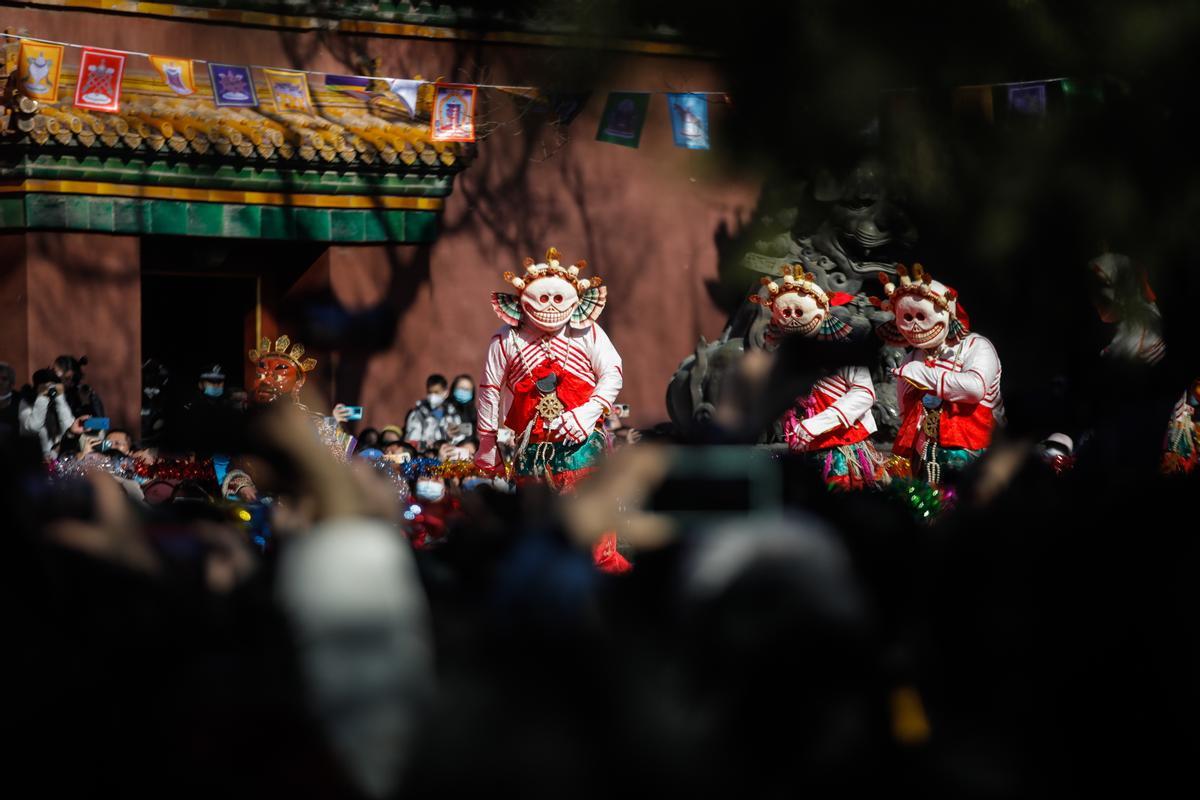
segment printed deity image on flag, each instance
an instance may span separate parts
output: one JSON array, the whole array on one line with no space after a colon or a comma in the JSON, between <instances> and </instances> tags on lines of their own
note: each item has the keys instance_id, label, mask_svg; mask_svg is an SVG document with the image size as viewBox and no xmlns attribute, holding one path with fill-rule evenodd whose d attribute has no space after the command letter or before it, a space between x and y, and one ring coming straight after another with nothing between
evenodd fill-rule
<instances>
[{"instance_id":1,"label":"printed deity image on flag","mask_svg":"<svg viewBox=\"0 0 1200 800\"><path fill-rule=\"evenodd\" d=\"M264 73L267 78L270 91L274 100L276 110L282 112L296 112L312 114L312 106L306 73L281 70L265 69Z\"/></svg>"},{"instance_id":2,"label":"printed deity image on flag","mask_svg":"<svg viewBox=\"0 0 1200 800\"><path fill-rule=\"evenodd\" d=\"M456 141L475 142L474 113L476 89L472 86L437 84L432 119L432 139L436 141Z\"/></svg>"},{"instance_id":3,"label":"printed deity image on flag","mask_svg":"<svg viewBox=\"0 0 1200 800\"><path fill-rule=\"evenodd\" d=\"M676 146L691 149L709 149L709 125L707 96L698 94L683 93L668 95L674 141Z\"/></svg>"},{"instance_id":4,"label":"printed deity image on flag","mask_svg":"<svg viewBox=\"0 0 1200 800\"><path fill-rule=\"evenodd\" d=\"M255 107L258 103L249 67L244 66L210 63L208 64L215 105L220 106Z\"/></svg>"},{"instance_id":5,"label":"printed deity image on flag","mask_svg":"<svg viewBox=\"0 0 1200 800\"><path fill-rule=\"evenodd\" d=\"M614 92L609 95L601 120L596 139L633 148L638 148L649 102L649 95L644 93L626 93Z\"/></svg>"},{"instance_id":6,"label":"printed deity image on flag","mask_svg":"<svg viewBox=\"0 0 1200 800\"><path fill-rule=\"evenodd\" d=\"M48 102L56 102L63 51L62 45L53 45L27 40L21 40L18 68L20 89L25 96Z\"/></svg>"},{"instance_id":7,"label":"printed deity image on flag","mask_svg":"<svg viewBox=\"0 0 1200 800\"><path fill-rule=\"evenodd\" d=\"M77 107L113 113L119 109L119 99L120 89L126 57L122 54L96 50L84 49L81 58L74 103Z\"/></svg>"},{"instance_id":8,"label":"printed deity image on flag","mask_svg":"<svg viewBox=\"0 0 1200 800\"><path fill-rule=\"evenodd\" d=\"M177 94L183 96L189 96L196 92L194 77L193 62L189 59L181 59L159 56L148 56L151 63L160 74L168 87Z\"/></svg>"}]
</instances>

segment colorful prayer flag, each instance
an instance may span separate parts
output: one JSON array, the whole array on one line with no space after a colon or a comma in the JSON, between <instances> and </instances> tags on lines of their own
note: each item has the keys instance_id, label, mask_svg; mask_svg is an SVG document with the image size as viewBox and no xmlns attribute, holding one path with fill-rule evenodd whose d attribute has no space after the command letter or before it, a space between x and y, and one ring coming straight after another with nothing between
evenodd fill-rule
<instances>
[{"instance_id":1,"label":"colorful prayer flag","mask_svg":"<svg viewBox=\"0 0 1200 800\"><path fill-rule=\"evenodd\" d=\"M185 59L151 55L149 59L152 65L159 73L168 87L177 94L183 96L188 96L196 93L193 62L189 59Z\"/></svg>"},{"instance_id":2,"label":"colorful prayer flag","mask_svg":"<svg viewBox=\"0 0 1200 800\"><path fill-rule=\"evenodd\" d=\"M634 148L639 146L641 132L645 121L650 95L646 93L613 92L609 94L600 122L596 138L597 140Z\"/></svg>"},{"instance_id":3,"label":"colorful prayer flag","mask_svg":"<svg viewBox=\"0 0 1200 800\"><path fill-rule=\"evenodd\" d=\"M347 76L341 75L325 74L325 84L326 88L344 91L367 91L370 87L371 79L363 76Z\"/></svg>"},{"instance_id":4,"label":"colorful prayer flag","mask_svg":"<svg viewBox=\"0 0 1200 800\"><path fill-rule=\"evenodd\" d=\"M64 49L62 45L48 44L31 40L21 39L18 63L19 87L21 92L31 98L52 103L57 100L59 79Z\"/></svg>"},{"instance_id":5,"label":"colorful prayer flag","mask_svg":"<svg viewBox=\"0 0 1200 800\"><path fill-rule=\"evenodd\" d=\"M387 79L387 84L391 92L401 99L407 106L411 116L416 116L417 98L417 89L423 82L419 80L399 79ZM472 141L474 140L473 123L474 101L474 91L472 91L471 106L472 118Z\"/></svg>"},{"instance_id":6,"label":"colorful prayer flag","mask_svg":"<svg viewBox=\"0 0 1200 800\"><path fill-rule=\"evenodd\" d=\"M472 142L477 138L474 120L477 87L469 85L438 83L436 87L433 111L431 122L431 138L435 141L453 141Z\"/></svg>"},{"instance_id":7,"label":"colorful prayer flag","mask_svg":"<svg viewBox=\"0 0 1200 800\"><path fill-rule=\"evenodd\" d=\"M250 68L245 66L214 63L210 62L208 66L214 101L217 106L254 107L258 104Z\"/></svg>"},{"instance_id":8,"label":"colorful prayer flag","mask_svg":"<svg viewBox=\"0 0 1200 800\"><path fill-rule=\"evenodd\" d=\"M674 143L677 147L706 150L710 149L709 136L708 102L706 95L691 93L668 93L668 106L670 111Z\"/></svg>"},{"instance_id":9,"label":"colorful prayer flag","mask_svg":"<svg viewBox=\"0 0 1200 800\"><path fill-rule=\"evenodd\" d=\"M270 69L263 69L270 92L273 98L276 110L280 112L295 112L312 115L313 111L306 73L293 71Z\"/></svg>"},{"instance_id":10,"label":"colorful prayer flag","mask_svg":"<svg viewBox=\"0 0 1200 800\"><path fill-rule=\"evenodd\" d=\"M109 51L84 48L81 56L74 102L76 107L99 111L114 113L118 111L121 85L126 58L125 54Z\"/></svg>"},{"instance_id":11,"label":"colorful prayer flag","mask_svg":"<svg viewBox=\"0 0 1200 800\"><path fill-rule=\"evenodd\" d=\"M1044 116L1046 112L1046 85L1040 82L1036 83L1019 84L1010 86L1008 92L1009 110L1015 113L1030 116Z\"/></svg>"}]
</instances>

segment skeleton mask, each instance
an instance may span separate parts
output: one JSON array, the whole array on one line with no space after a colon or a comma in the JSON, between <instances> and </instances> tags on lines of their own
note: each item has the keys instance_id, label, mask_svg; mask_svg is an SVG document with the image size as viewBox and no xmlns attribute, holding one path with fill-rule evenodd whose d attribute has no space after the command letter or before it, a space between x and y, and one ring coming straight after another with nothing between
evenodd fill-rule
<instances>
[{"instance_id":1,"label":"skeleton mask","mask_svg":"<svg viewBox=\"0 0 1200 800\"><path fill-rule=\"evenodd\" d=\"M904 296L896 303L895 312L896 325L901 334L911 346L922 349L937 349L945 342L949 331L950 316L949 311L938 307L931 300L910 294Z\"/></svg>"},{"instance_id":2,"label":"skeleton mask","mask_svg":"<svg viewBox=\"0 0 1200 800\"><path fill-rule=\"evenodd\" d=\"M307 372L315 368L317 361L311 358L301 360L305 352L304 345L297 343L293 346L288 336L282 334L274 343L273 353L271 339L263 337L259 349L251 350L249 356L255 364L255 377L252 386L252 395L255 403L268 404L285 395L295 395L304 384Z\"/></svg>"},{"instance_id":3,"label":"skeleton mask","mask_svg":"<svg viewBox=\"0 0 1200 800\"><path fill-rule=\"evenodd\" d=\"M599 277L581 278L579 273L587 266L584 260L565 268L560 264L558 251L552 248L548 251L545 263L535 263L530 257L524 261L525 273L521 277L507 271L503 277L521 294L492 293L493 308L502 321L515 327L527 323L547 333L556 333L569 325L574 330L585 330L598 318L606 303L606 290Z\"/></svg>"},{"instance_id":4,"label":"skeleton mask","mask_svg":"<svg viewBox=\"0 0 1200 800\"><path fill-rule=\"evenodd\" d=\"M827 312L814 298L806 294L790 293L779 297L772 303L772 320L777 327L789 333L794 333L807 337L815 336Z\"/></svg>"},{"instance_id":5,"label":"skeleton mask","mask_svg":"<svg viewBox=\"0 0 1200 800\"><path fill-rule=\"evenodd\" d=\"M802 265L789 265L784 267L782 279L762 278L763 290L749 298L752 302L770 309L773 326L783 333L826 339L841 339L848 335L849 327L841 320L828 313L831 305L841 304L851 299L849 295L835 292L833 298L815 283L814 275L805 272Z\"/></svg>"},{"instance_id":6,"label":"skeleton mask","mask_svg":"<svg viewBox=\"0 0 1200 800\"><path fill-rule=\"evenodd\" d=\"M526 287L521 296L521 304L524 318L541 330L553 333L561 329L567 324L579 303L579 296L574 286L566 280L556 276L537 278Z\"/></svg>"},{"instance_id":7,"label":"skeleton mask","mask_svg":"<svg viewBox=\"0 0 1200 800\"><path fill-rule=\"evenodd\" d=\"M879 274L889 301L884 304L884 309L893 311L895 317L891 335L882 328L880 333L887 339L899 339L898 343L924 350L936 350L948 341L954 344L967 334L966 315L958 306L957 292L934 279L918 263L913 267L911 279L904 265L898 266L899 288L884 273Z\"/></svg>"}]
</instances>

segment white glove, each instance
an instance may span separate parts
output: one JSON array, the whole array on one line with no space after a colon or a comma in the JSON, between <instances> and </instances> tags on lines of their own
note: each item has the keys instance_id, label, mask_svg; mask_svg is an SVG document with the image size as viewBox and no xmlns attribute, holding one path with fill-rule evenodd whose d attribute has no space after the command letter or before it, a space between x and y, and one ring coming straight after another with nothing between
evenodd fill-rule
<instances>
[{"instance_id":1,"label":"white glove","mask_svg":"<svg viewBox=\"0 0 1200 800\"><path fill-rule=\"evenodd\" d=\"M483 471L489 473L495 472L500 467L500 455L497 447L495 434L482 434L479 438L479 444L474 462L476 466Z\"/></svg>"},{"instance_id":2,"label":"white glove","mask_svg":"<svg viewBox=\"0 0 1200 800\"><path fill-rule=\"evenodd\" d=\"M565 412L548 424L547 428L552 440L580 444L586 440L598 417L591 418L591 428L585 427L585 423L589 416L587 407L589 403L583 406Z\"/></svg>"}]
</instances>

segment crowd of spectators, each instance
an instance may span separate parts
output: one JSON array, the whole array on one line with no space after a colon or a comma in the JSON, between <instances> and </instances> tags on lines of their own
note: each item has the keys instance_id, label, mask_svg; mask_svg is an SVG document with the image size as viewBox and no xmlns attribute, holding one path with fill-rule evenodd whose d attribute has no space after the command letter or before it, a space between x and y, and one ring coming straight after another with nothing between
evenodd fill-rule
<instances>
[{"instance_id":1,"label":"crowd of spectators","mask_svg":"<svg viewBox=\"0 0 1200 800\"><path fill-rule=\"evenodd\" d=\"M1196 560L1191 479L1161 477L1153 467L1160 441L1136 442L1124 414L1162 415L1148 394L1124 397L1120 416L1098 415L1074 469L1056 470L1019 426L1003 434L957 486L957 505L930 522L890 493L830 494L806 461L778 453L768 460L781 488L777 507L731 507L688 518L666 509L663 490L704 507L704 489L678 482L677 464L701 462L693 445L735 447L779 409L753 410L778 391L752 382L737 394L703 442L665 441L660 429L636 447L621 448L569 497L456 474L446 466L471 461L471 378L434 376L405 424L362 430L350 459L338 459L314 432L313 414L288 401L246 411L215 364L202 369L182 405L156 407L149 393L140 433L85 426L104 406L83 383L82 358L39 371L25 389L0 365L0 508L5 509L13 696L8 707L14 775L36 779L42 796L366 798L480 795L600 797L631 790L693 796L852 796L879 793L1009 798L1116 791L1163 795L1189 778L1197 747ZM253 472L254 481L214 481L221 453L168 453L179 413L232 455L226 473ZM597 571L590 548L613 529L634 568L621 576ZM1136 374L1102 376L1137 386Z\"/></svg>"}]
</instances>

